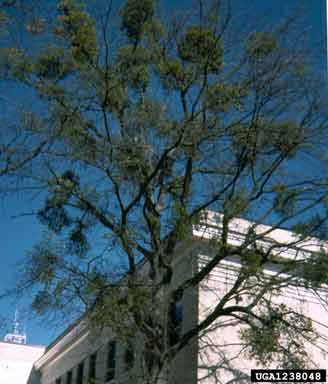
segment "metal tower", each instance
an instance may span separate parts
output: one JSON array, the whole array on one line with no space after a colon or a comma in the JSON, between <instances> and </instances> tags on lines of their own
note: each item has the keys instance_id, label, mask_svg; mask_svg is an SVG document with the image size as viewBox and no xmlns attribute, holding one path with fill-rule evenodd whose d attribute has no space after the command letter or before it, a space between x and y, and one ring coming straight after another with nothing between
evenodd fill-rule
<instances>
[{"instance_id":1,"label":"metal tower","mask_svg":"<svg viewBox=\"0 0 328 384\"><path fill-rule=\"evenodd\" d=\"M9 342L17 344L26 344L27 340L26 333L24 332L21 333L20 330L20 324L18 318L18 312L19 311L15 310L15 315L13 325L13 332L11 333L6 334L5 338L4 336L4 341L7 342Z\"/></svg>"}]
</instances>

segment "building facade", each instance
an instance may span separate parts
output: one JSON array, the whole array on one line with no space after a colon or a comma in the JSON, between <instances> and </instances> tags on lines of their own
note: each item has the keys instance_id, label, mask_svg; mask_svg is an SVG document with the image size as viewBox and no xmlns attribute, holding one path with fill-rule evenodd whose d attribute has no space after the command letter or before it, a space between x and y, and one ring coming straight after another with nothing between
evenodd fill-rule
<instances>
[{"instance_id":1,"label":"building facade","mask_svg":"<svg viewBox=\"0 0 328 384\"><path fill-rule=\"evenodd\" d=\"M103 330L98 334L88 328L85 320L81 319L65 332L46 349L44 354L35 362L29 384L64 384L111 383L115 384L137 382L138 373L135 368L138 357L109 330ZM259 367L250 356L244 353L244 346L239 333L242 326L232 319L229 323L225 320L216 322L180 352L172 365L164 374L161 381L169 384L182 383L195 384L199 382L206 384L229 383L250 383L250 369ZM235 283L240 265L239 258L230 258L217 265L205 281L185 294L179 303L178 320L182 333L200 323L207 315L213 311L217 303ZM325 369L328 365L328 314L323 297L328 298L328 292L323 289L320 298L308 288L288 286L278 294L269 299L278 305L283 304L301 311L313 321L313 325L321 338L304 346L310 354L310 367ZM209 213L205 224L193 228L193 235L191 240L180 245L177 254L175 268L178 272L175 276L176 284L189 278L213 257L215 252L211 240L220 234L220 226L214 213ZM264 249L272 246L273 241L279 243L277 256L289 259L301 258L323 249L326 245L316 239L308 239L291 247L296 235L289 231L278 229L271 231L269 226L258 225L256 229L259 233L268 233L267 237L262 235L259 245ZM231 222L228 241L231 246L237 246L241 244L252 223L245 220L237 219ZM265 271L268 275L277 273L275 266L269 263ZM232 304L237 304L238 298L234 298ZM248 300L246 293L244 300Z\"/></svg>"},{"instance_id":2,"label":"building facade","mask_svg":"<svg viewBox=\"0 0 328 384\"><path fill-rule=\"evenodd\" d=\"M40 346L34 346L23 344L19 344L7 342L0 342L0 384L26 384L30 378L31 373L34 363L43 355L45 348Z\"/></svg>"}]
</instances>

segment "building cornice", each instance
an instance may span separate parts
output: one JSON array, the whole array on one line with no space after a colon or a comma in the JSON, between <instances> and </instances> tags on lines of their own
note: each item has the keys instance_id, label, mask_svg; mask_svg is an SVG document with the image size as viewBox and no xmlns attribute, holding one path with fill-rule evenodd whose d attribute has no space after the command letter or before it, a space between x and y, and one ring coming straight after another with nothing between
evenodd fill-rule
<instances>
[{"instance_id":1,"label":"building cornice","mask_svg":"<svg viewBox=\"0 0 328 384\"><path fill-rule=\"evenodd\" d=\"M36 369L40 369L50 361L52 362L56 360L65 352L72 348L79 343L88 335L89 331L86 322L86 320L82 318L73 324L62 334L52 343L48 346L44 354L36 361L34 365Z\"/></svg>"},{"instance_id":2,"label":"building cornice","mask_svg":"<svg viewBox=\"0 0 328 384\"><path fill-rule=\"evenodd\" d=\"M258 238L256 242L258 246L264 249L274 246L272 254L279 253L279 256L288 259L297 259L306 257L313 253L324 251L328 253L328 242L314 237L304 237L294 232L272 226L261 224L240 218L230 219L229 225L228 244L232 246L239 246L243 244L249 231L252 230ZM193 237L203 240L208 240L219 239L222 232L222 223L223 215L212 211L207 211L205 216L198 225L193 226Z\"/></svg>"}]
</instances>

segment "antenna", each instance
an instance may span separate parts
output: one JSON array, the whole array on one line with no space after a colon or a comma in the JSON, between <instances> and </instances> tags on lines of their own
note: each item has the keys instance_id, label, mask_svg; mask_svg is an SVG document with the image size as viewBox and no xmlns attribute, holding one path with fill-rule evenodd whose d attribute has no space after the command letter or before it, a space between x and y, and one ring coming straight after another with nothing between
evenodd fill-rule
<instances>
[{"instance_id":1,"label":"antenna","mask_svg":"<svg viewBox=\"0 0 328 384\"><path fill-rule=\"evenodd\" d=\"M16 308L15 312L13 326L13 332L11 333L6 334L5 338L4 336L4 341L7 342L18 344L26 344L27 339L26 336L25 329L23 333L20 333L20 324L18 318L18 311Z\"/></svg>"},{"instance_id":2,"label":"antenna","mask_svg":"<svg viewBox=\"0 0 328 384\"><path fill-rule=\"evenodd\" d=\"M19 328L18 315L18 311L16 308L15 313L14 319L13 330L13 334L14 334L18 335L19 333Z\"/></svg>"}]
</instances>

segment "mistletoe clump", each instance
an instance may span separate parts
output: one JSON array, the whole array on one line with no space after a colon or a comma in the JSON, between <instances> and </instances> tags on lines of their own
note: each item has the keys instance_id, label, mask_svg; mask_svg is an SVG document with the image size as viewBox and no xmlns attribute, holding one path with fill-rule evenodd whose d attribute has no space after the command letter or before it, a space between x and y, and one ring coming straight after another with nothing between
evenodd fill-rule
<instances>
[{"instance_id":1,"label":"mistletoe clump","mask_svg":"<svg viewBox=\"0 0 328 384\"><path fill-rule=\"evenodd\" d=\"M220 39L213 30L196 26L192 26L187 31L181 40L178 46L178 53L182 60L204 67L210 72L216 73L223 67L223 45Z\"/></svg>"},{"instance_id":2,"label":"mistletoe clump","mask_svg":"<svg viewBox=\"0 0 328 384\"><path fill-rule=\"evenodd\" d=\"M154 14L154 0L128 0L123 8L122 7L121 14L122 22L121 27L126 33L129 39L137 43L143 33L148 22L150 22Z\"/></svg>"}]
</instances>

